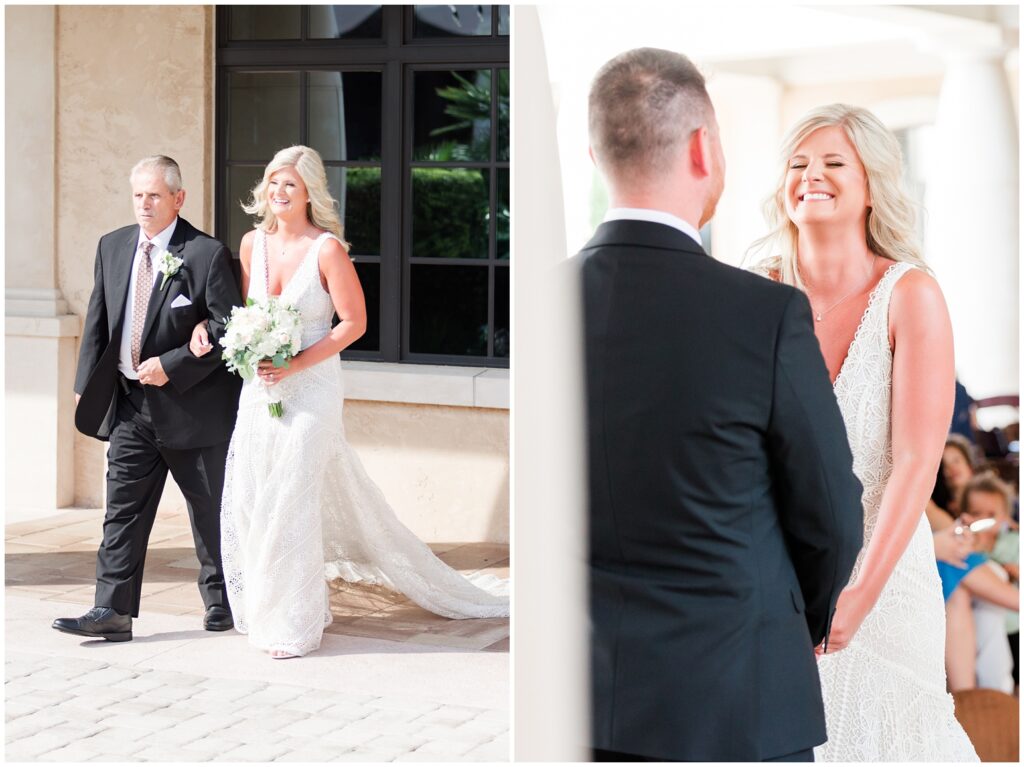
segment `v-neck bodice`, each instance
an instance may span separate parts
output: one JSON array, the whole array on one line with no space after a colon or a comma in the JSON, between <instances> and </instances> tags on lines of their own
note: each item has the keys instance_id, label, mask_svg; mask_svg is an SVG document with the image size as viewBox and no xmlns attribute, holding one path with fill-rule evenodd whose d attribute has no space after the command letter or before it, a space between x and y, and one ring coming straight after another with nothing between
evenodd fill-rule
<instances>
[{"instance_id":1,"label":"v-neck bodice","mask_svg":"<svg viewBox=\"0 0 1024 767\"><path fill-rule=\"evenodd\" d=\"M861 317L842 363L835 379L832 383L834 391L838 386L851 354L858 341L869 315L876 303L876 298L880 291L883 290L890 275L900 263L893 263L886 270L870 292L867 303ZM892 286L900 276L896 276L889 284L888 290L891 297ZM888 310L888 299L885 304L886 321ZM888 334L886 334L886 344L888 347Z\"/></svg>"},{"instance_id":2,"label":"v-neck bodice","mask_svg":"<svg viewBox=\"0 0 1024 767\"><path fill-rule=\"evenodd\" d=\"M889 339L889 307L895 283L914 266L904 262L897 262L888 268L873 290L833 387L845 424L854 459L854 471L864 486L866 496L881 492L891 472L891 414L892 352ZM877 512L877 504L865 502L865 513Z\"/></svg>"},{"instance_id":3,"label":"v-neck bodice","mask_svg":"<svg viewBox=\"0 0 1024 767\"><path fill-rule=\"evenodd\" d=\"M889 308L894 287L901 277L916 267L906 262L896 262L889 266L870 293L868 301L833 385L833 389L843 417L853 457L853 470L864 487L865 547L873 533L880 501L892 469L891 438L891 397L893 357L889 339ZM751 269L769 279L773 279L771 262L762 262ZM854 572L859 569L860 558Z\"/></svg>"},{"instance_id":4,"label":"v-neck bodice","mask_svg":"<svg viewBox=\"0 0 1024 767\"><path fill-rule=\"evenodd\" d=\"M318 265L318 255L324 242L332 238L337 239L331 232L324 232L312 243L293 274L282 287L281 293L271 296L269 288L269 266L267 236L264 231L257 229L252 262L248 297L259 300L272 296L300 311L302 322L302 349L306 348L330 332L335 309L329 293L323 289L320 279Z\"/></svg>"}]
</instances>

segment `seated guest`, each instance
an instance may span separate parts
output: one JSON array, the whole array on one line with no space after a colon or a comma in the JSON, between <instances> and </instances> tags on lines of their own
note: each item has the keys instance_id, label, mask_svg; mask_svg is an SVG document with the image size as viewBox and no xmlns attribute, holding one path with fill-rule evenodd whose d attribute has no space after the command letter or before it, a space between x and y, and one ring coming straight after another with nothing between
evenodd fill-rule
<instances>
[{"instance_id":1,"label":"seated guest","mask_svg":"<svg viewBox=\"0 0 1024 767\"><path fill-rule=\"evenodd\" d=\"M973 551L973 540L971 531L949 519L947 524L945 512L941 512L943 518L929 520L946 526L933 531L936 558L946 604L946 628L945 659L948 689L952 691L975 688L976 679L975 659L977 647L970 594L964 589L958 588L961 580L973 569L984 561L984 555Z\"/></svg>"},{"instance_id":2,"label":"seated guest","mask_svg":"<svg viewBox=\"0 0 1024 767\"><path fill-rule=\"evenodd\" d=\"M1016 665L1012 647L1019 639L1019 589L1011 584L1019 583L1019 531L1011 516L1011 489L990 472L975 476L965 487L960 502L963 513L960 521L966 526L987 518L995 521L993 527L974 535L974 549L988 557L987 567L999 581L983 576L964 580L966 590L972 595L977 647L977 686L998 689L1012 693L1017 679L1013 673Z\"/></svg>"},{"instance_id":3,"label":"seated guest","mask_svg":"<svg viewBox=\"0 0 1024 767\"><path fill-rule=\"evenodd\" d=\"M1006 673L1010 647L1000 628L1008 613L1010 622L1016 621L1019 599L1017 590L1007 582L1005 572L998 564L989 561L989 553L996 548L997 530L993 529L971 534L969 524L985 518L994 518L1001 528L1013 524L1009 517L1009 489L991 474L987 473L967 480L963 485L955 507L971 510L955 520L944 513L929 518L933 525L936 553L946 606L946 652L947 680L951 690L970 689L977 685L1012 691L1013 685ZM962 458L971 459L971 453L958 445L946 450L955 454L950 459L944 458L950 469L948 473L956 485ZM1005 557L1010 560L1016 556L1016 535L1006 536L998 549L1012 552ZM1009 566L1016 578L1016 561ZM1016 632L1015 622L1009 630Z\"/></svg>"},{"instance_id":4,"label":"seated guest","mask_svg":"<svg viewBox=\"0 0 1024 767\"><path fill-rule=\"evenodd\" d=\"M958 502L959 496L966 484L974 475L977 469L976 448L965 438L958 434L950 434L947 438L934 490L926 508L926 514L933 530L943 529L952 523L959 514Z\"/></svg>"}]
</instances>

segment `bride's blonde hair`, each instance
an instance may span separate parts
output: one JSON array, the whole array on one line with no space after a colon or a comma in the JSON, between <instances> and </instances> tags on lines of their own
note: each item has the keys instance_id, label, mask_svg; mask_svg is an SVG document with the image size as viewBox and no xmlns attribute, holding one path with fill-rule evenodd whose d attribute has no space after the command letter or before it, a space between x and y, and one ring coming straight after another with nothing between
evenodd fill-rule
<instances>
[{"instance_id":1,"label":"bride's blonde hair","mask_svg":"<svg viewBox=\"0 0 1024 767\"><path fill-rule=\"evenodd\" d=\"M755 267L758 271L775 273L782 282L804 288L797 267L798 228L789 218L785 206L785 183L790 159L798 146L809 135L820 128L838 126L842 129L855 148L865 169L871 205L868 209L865 231L867 246L871 251L891 260L910 262L930 272L924 261L917 241L914 204L903 186L903 157L898 141L877 117L864 108L838 103L816 108L808 113L791 129L782 142L780 157L782 167L776 191L764 201L763 212L770 229L767 235L755 241L747 251L748 257L766 248L778 254Z\"/></svg>"},{"instance_id":2,"label":"bride's blonde hair","mask_svg":"<svg viewBox=\"0 0 1024 767\"><path fill-rule=\"evenodd\" d=\"M306 188L309 199L307 207L307 217L315 226L336 235L348 249L348 243L344 242L343 227L336 202L330 195L325 168L318 152L306 146L296 145L278 151L266 168L262 179L251 191L249 201L241 206L247 214L257 216L256 227L268 233L276 229L277 219L269 205L268 188L270 177L282 168L293 167L301 178Z\"/></svg>"}]
</instances>

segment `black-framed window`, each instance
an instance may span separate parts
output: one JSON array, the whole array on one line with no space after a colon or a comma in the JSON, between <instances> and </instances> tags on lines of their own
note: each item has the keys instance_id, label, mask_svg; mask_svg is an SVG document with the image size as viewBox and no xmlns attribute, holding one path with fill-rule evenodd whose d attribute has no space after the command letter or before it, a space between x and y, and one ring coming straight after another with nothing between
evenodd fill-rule
<instances>
[{"instance_id":1,"label":"black-framed window","mask_svg":"<svg viewBox=\"0 0 1024 767\"><path fill-rule=\"evenodd\" d=\"M315 148L324 159L332 195L338 200L351 250L367 300L368 332L342 356L356 359L505 367L509 357L509 6L222 6L217 9L217 61L216 232L234 250L253 222L240 207L276 150L299 142Z\"/></svg>"}]
</instances>

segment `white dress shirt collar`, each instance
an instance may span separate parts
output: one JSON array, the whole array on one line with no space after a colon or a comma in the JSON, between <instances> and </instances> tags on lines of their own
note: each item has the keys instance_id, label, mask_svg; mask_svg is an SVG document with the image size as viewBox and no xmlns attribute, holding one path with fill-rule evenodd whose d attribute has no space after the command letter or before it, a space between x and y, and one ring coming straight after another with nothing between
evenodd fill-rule
<instances>
[{"instance_id":1,"label":"white dress shirt collar","mask_svg":"<svg viewBox=\"0 0 1024 767\"><path fill-rule=\"evenodd\" d=\"M687 235L703 248L702 240L698 230L688 222L670 213L664 211L642 208L612 208L607 211L604 220L606 222L616 220L636 220L662 224L670 226Z\"/></svg>"},{"instance_id":2,"label":"white dress shirt collar","mask_svg":"<svg viewBox=\"0 0 1024 767\"><path fill-rule=\"evenodd\" d=\"M158 252L167 249L176 227L178 220L176 216L169 226L151 238L147 237L140 227L139 237L136 249L148 240L154 243L154 248L151 254L151 258L155 259Z\"/></svg>"}]
</instances>

